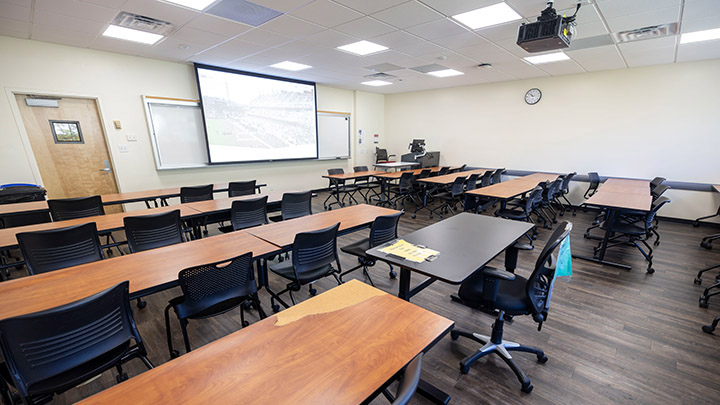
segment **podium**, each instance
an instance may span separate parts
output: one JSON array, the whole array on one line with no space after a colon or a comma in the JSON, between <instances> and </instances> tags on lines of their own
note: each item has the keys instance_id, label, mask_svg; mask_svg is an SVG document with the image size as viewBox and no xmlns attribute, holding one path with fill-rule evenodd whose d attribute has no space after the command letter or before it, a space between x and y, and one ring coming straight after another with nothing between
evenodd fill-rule
<instances>
[{"instance_id":1,"label":"podium","mask_svg":"<svg viewBox=\"0 0 720 405\"><path fill-rule=\"evenodd\" d=\"M401 161L406 162L415 162L420 163L420 167L422 168L439 166L440 156L440 151L434 151L432 152L426 152L425 155L416 159L416 155L417 156L421 154L413 153L403 154L401 157Z\"/></svg>"}]
</instances>

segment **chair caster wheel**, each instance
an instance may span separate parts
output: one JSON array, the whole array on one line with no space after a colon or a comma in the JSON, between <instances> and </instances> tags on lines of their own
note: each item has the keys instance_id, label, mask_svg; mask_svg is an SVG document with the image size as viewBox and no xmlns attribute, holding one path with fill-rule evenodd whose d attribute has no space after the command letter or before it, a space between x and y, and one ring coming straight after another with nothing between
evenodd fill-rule
<instances>
[{"instance_id":1,"label":"chair caster wheel","mask_svg":"<svg viewBox=\"0 0 720 405\"><path fill-rule=\"evenodd\" d=\"M694 280L694 284L699 285L702 283L702 278L700 277L696 277Z\"/></svg>"},{"instance_id":2,"label":"chair caster wheel","mask_svg":"<svg viewBox=\"0 0 720 405\"><path fill-rule=\"evenodd\" d=\"M702 247L706 249L710 250L712 249L712 245L709 243L705 242L701 242L700 245Z\"/></svg>"},{"instance_id":3,"label":"chair caster wheel","mask_svg":"<svg viewBox=\"0 0 720 405\"><path fill-rule=\"evenodd\" d=\"M659 246L660 244L660 242L659 241L655 241L654 244L654 246Z\"/></svg>"},{"instance_id":4,"label":"chair caster wheel","mask_svg":"<svg viewBox=\"0 0 720 405\"><path fill-rule=\"evenodd\" d=\"M311 296L315 296L317 293L317 289L313 288L311 288L310 287L309 292Z\"/></svg>"},{"instance_id":5,"label":"chair caster wheel","mask_svg":"<svg viewBox=\"0 0 720 405\"><path fill-rule=\"evenodd\" d=\"M172 350L170 353L171 360L172 359L180 357L178 356L180 355L178 350Z\"/></svg>"},{"instance_id":6,"label":"chair caster wheel","mask_svg":"<svg viewBox=\"0 0 720 405\"><path fill-rule=\"evenodd\" d=\"M128 375L127 373L124 373L117 375L116 378L117 383L120 383L129 379Z\"/></svg>"},{"instance_id":7,"label":"chair caster wheel","mask_svg":"<svg viewBox=\"0 0 720 405\"><path fill-rule=\"evenodd\" d=\"M242 323L242 327L246 327L249 326L250 322L249 324L249 321L243 321Z\"/></svg>"},{"instance_id":8,"label":"chair caster wheel","mask_svg":"<svg viewBox=\"0 0 720 405\"><path fill-rule=\"evenodd\" d=\"M393 270L392 269L389 273L389 277L392 279L395 279L397 277L397 273Z\"/></svg>"},{"instance_id":9,"label":"chair caster wheel","mask_svg":"<svg viewBox=\"0 0 720 405\"><path fill-rule=\"evenodd\" d=\"M651 274L655 273L655 269L651 267L646 270L647 274Z\"/></svg>"},{"instance_id":10,"label":"chair caster wheel","mask_svg":"<svg viewBox=\"0 0 720 405\"><path fill-rule=\"evenodd\" d=\"M416 214L413 214L412 217L412 219L416 219Z\"/></svg>"},{"instance_id":11,"label":"chair caster wheel","mask_svg":"<svg viewBox=\"0 0 720 405\"><path fill-rule=\"evenodd\" d=\"M459 336L459 334L454 330L453 329L450 333L451 339L453 340L457 340Z\"/></svg>"},{"instance_id":12,"label":"chair caster wheel","mask_svg":"<svg viewBox=\"0 0 720 405\"><path fill-rule=\"evenodd\" d=\"M278 313L280 309L280 306L277 304L273 304L272 307L272 309L274 313Z\"/></svg>"},{"instance_id":13,"label":"chair caster wheel","mask_svg":"<svg viewBox=\"0 0 720 405\"><path fill-rule=\"evenodd\" d=\"M699 227L700 223L698 221L694 221L692 225L694 226L692 227Z\"/></svg>"},{"instance_id":14,"label":"chair caster wheel","mask_svg":"<svg viewBox=\"0 0 720 405\"><path fill-rule=\"evenodd\" d=\"M143 300L138 300L136 305L138 309L142 309L146 307L147 306L147 302Z\"/></svg>"},{"instance_id":15,"label":"chair caster wheel","mask_svg":"<svg viewBox=\"0 0 720 405\"><path fill-rule=\"evenodd\" d=\"M530 382L525 382L527 383L523 383L521 388L522 392L529 393L533 390L534 387L533 386Z\"/></svg>"},{"instance_id":16,"label":"chair caster wheel","mask_svg":"<svg viewBox=\"0 0 720 405\"><path fill-rule=\"evenodd\" d=\"M109 256L112 256L113 254L111 249L107 249L106 251Z\"/></svg>"},{"instance_id":17,"label":"chair caster wheel","mask_svg":"<svg viewBox=\"0 0 720 405\"><path fill-rule=\"evenodd\" d=\"M707 308L709 307L709 303L707 298L700 298L699 302L699 306L702 308Z\"/></svg>"},{"instance_id":18,"label":"chair caster wheel","mask_svg":"<svg viewBox=\"0 0 720 405\"><path fill-rule=\"evenodd\" d=\"M542 364L544 364L548 361L548 357L545 355L541 355L543 356L538 356L538 362Z\"/></svg>"},{"instance_id":19,"label":"chair caster wheel","mask_svg":"<svg viewBox=\"0 0 720 405\"><path fill-rule=\"evenodd\" d=\"M464 363L462 360L460 363L460 372L463 374L468 374L469 370L469 366L464 364Z\"/></svg>"},{"instance_id":20,"label":"chair caster wheel","mask_svg":"<svg viewBox=\"0 0 720 405\"><path fill-rule=\"evenodd\" d=\"M205 230L203 232L204 237L205 235L206 237L209 233L209 231Z\"/></svg>"},{"instance_id":21,"label":"chair caster wheel","mask_svg":"<svg viewBox=\"0 0 720 405\"><path fill-rule=\"evenodd\" d=\"M243 309L249 310L253 308L254 306L255 305L251 302L246 302L241 305L243 305Z\"/></svg>"},{"instance_id":22,"label":"chair caster wheel","mask_svg":"<svg viewBox=\"0 0 720 405\"><path fill-rule=\"evenodd\" d=\"M714 330L714 328L710 325L703 325L702 328L703 332L710 334L712 334Z\"/></svg>"}]
</instances>

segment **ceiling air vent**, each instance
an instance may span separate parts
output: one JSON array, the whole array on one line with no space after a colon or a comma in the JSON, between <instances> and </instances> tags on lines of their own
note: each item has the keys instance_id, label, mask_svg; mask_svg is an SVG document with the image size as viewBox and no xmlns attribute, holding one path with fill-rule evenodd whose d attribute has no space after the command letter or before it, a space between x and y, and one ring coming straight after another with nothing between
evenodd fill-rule
<instances>
[{"instance_id":1,"label":"ceiling air vent","mask_svg":"<svg viewBox=\"0 0 720 405\"><path fill-rule=\"evenodd\" d=\"M153 18L126 12L120 12L113 21L112 24L127 28L148 32L161 35L164 35L170 31L171 27L171 23Z\"/></svg>"},{"instance_id":2,"label":"ceiling air vent","mask_svg":"<svg viewBox=\"0 0 720 405\"><path fill-rule=\"evenodd\" d=\"M671 23L667 24L664 24L640 28L632 30L618 32L615 35L619 42L629 42L638 41L674 35L677 34L678 23Z\"/></svg>"},{"instance_id":3,"label":"ceiling air vent","mask_svg":"<svg viewBox=\"0 0 720 405\"><path fill-rule=\"evenodd\" d=\"M391 80L399 78L396 76L380 72L382 73L377 73L369 75L363 77L378 80Z\"/></svg>"}]
</instances>

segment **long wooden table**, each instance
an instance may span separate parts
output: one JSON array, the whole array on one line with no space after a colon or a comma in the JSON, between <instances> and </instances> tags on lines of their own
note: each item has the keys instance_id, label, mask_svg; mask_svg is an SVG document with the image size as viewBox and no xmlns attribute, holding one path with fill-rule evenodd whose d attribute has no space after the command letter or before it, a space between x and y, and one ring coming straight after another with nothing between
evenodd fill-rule
<instances>
[{"instance_id":1,"label":"long wooden table","mask_svg":"<svg viewBox=\"0 0 720 405\"><path fill-rule=\"evenodd\" d=\"M535 173L529 175L492 185L475 189L467 192L467 194L471 195L488 197L500 200L506 200L511 199L528 192L534 188L540 183L546 181L550 182L556 180L558 176L557 174L543 173Z\"/></svg>"},{"instance_id":2,"label":"long wooden table","mask_svg":"<svg viewBox=\"0 0 720 405\"><path fill-rule=\"evenodd\" d=\"M613 231L613 227L617 218L617 213L622 210L643 211L650 211L652 203L652 197L650 191L650 182L646 180L640 180L618 179L611 178L606 180L590 198L584 204L605 208L608 210L605 218L605 232L599 249L597 253L591 257L579 255L572 255L576 258L630 270L631 266L625 264L609 261L605 259L609 239Z\"/></svg>"},{"instance_id":3,"label":"long wooden table","mask_svg":"<svg viewBox=\"0 0 720 405\"><path fill-rule=\"evenodd\" d=\"M494 169L481 168L479 169L475 169L438 176L429 177L416 180L424 186L423 200L423 204L415 209L412 217L415 218L418 212L423 209L427 209L431 219L435 210L428 207L428 197L440 188L447 186L455 182L457 178L466 178L474 174L477 174L481 176L488 171L493 171ZM443 216L442 211L438 211L438 213L442 220Z\"/></svg>"},{"instance_id":4,"label":"long wooden table","mask_svg":"<svg viewBox=\"0 0 720 405\"><path fill-rule=\"evenodd\" d=\"M86 399L81 404L130 403L134 404L199 403L230 404L360 404L379 393L388 381L418 354L428 350L453 327L454 322L355 280L353 280L260 321Z\"/></svg>"},{"instance_id":5,"label":"long wooden table","mask_svg":"<svg viewBox=\"0 0 720 405\"><path fill-rule=\"evenodd\" d=\"M0 295L9 304L0 306L0 319L26 314L51 308L78 300L110 287L125 280L129 280L131 297L140 297L176 285L178 272L185 268L232 258L251 251L255 257L263 257L278 251L277 247L244 231L238 231L160 248L112 258L54 271L6 281L0 283Z\"/></svg>"},{"instance_id":6,"label":"long wooden table","mask_svg":"<svg viewBox=\"0 0 720 405\"><path fill-rule=\"evenodd\" d=\"M439 166L431 167L392 172L383 172L374 176L379 179L381 183L381 197L378 203L385 204L389 204L391 198L390 197L389 186L391 182L399 180L404 173L411 173L416 176L422 173L423 170L428 170L429 168L431 175L438 172L443 168ZM458 166L452 166L449 170L457 170L461 168Z\"/></svg>"}]
</instances>

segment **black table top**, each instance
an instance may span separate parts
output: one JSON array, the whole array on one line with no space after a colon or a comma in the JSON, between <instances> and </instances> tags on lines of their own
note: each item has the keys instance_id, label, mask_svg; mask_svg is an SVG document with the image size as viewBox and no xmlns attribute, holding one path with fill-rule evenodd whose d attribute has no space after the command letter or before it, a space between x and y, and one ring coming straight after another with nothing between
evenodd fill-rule
<instances>
[{"instance_id":1,"label":"black table top","mask_svg":"<svg viewBox=\"0 0 720 405\"><path fill-rule=\"evenodd\" d=\"M385 245L368 250L367 254L382 260L451 284L459 284L481 267L485 265L532 228L533 224L499 218L467 213L462 213L399 238L408 242L426 247L440 252L435 260L418 263L377 251Z\"/></svg>"}]
</instances>

